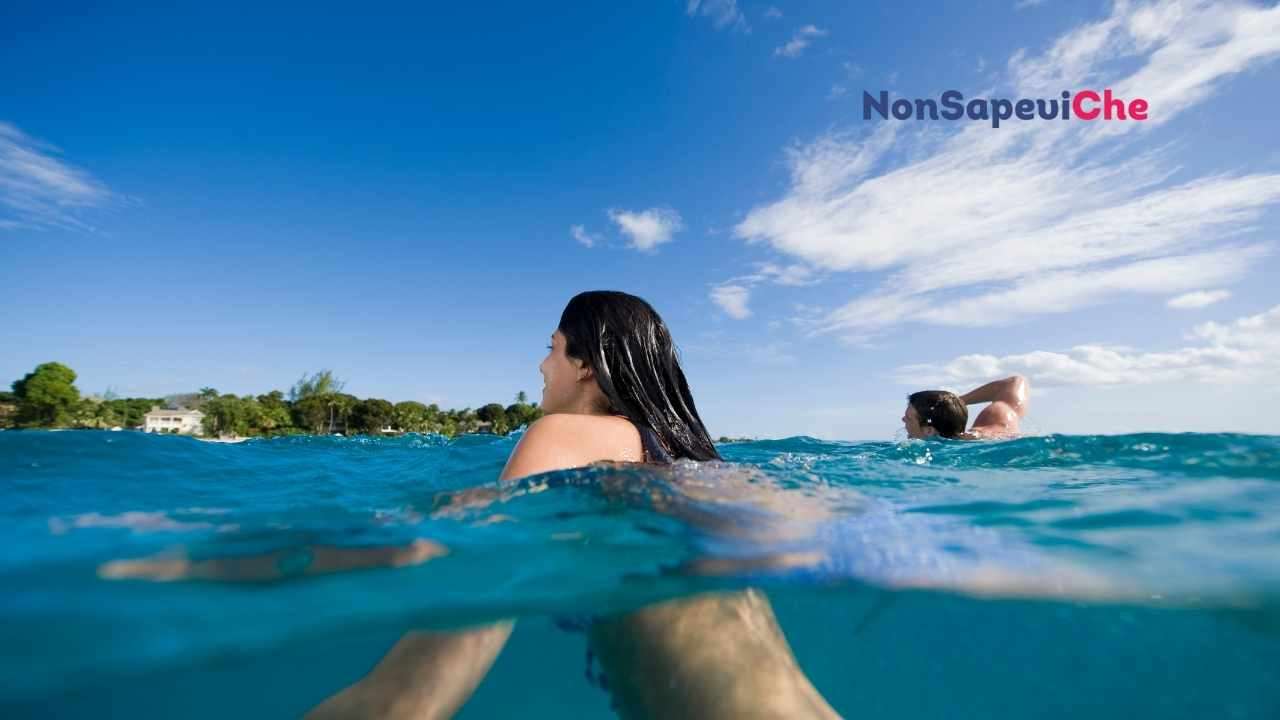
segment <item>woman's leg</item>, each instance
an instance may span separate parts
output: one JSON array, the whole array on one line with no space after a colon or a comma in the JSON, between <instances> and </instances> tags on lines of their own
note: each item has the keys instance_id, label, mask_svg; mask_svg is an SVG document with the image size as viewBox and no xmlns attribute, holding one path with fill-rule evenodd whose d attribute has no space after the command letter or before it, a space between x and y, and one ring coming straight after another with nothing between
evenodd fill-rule
<instances>
[{"instance_id":1,"label":"woman's leg","mask_svg":"<svg viewBox=\"0 0 1280 720\"><path fill-rule=\"evenodd\" d=\"M412 632L404 635L368 675L325 701L306 715L308 720L387 719L425 720L451 717L468 699L484 677L504 645L514 625L512 620L454 632Z\"/></svg>"},{"instance_id":2,"label":"woman's leg","mask_svg":"<svg viewBox=\"0 0 1280 720\"><path fill-rule=\"evenodd\" d=\"M619 714L625 718L834 718L839 717L805 676L790 649L765 596L757 590L739 592L709 593L658 604L624 615L596 620L591 629L591 642L605 672Z\"/></svg>"}]
</instances>

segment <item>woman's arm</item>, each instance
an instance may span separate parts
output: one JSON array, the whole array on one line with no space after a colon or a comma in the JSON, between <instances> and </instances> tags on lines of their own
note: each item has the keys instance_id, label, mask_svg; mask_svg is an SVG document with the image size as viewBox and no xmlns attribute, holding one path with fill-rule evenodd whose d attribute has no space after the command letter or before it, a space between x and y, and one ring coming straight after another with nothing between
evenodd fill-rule
<instances>
[{"instance_id":1,"label":"woman's arm","mask_svg":"<svg viewBox=\"0 0 1280 720\"><path fill-rule=\"evenodd\" d=\"M240 582L266 582L292 576L324 574L354 570L415 565L449 553L445 547L428 539L419 539L405 546L348 547L318 545L284 549L261 554L224 557L193 561L183 552L160 554L144 558L114 560L99 566L98 575L105 579L144 579L156 581L205 580ZM565 416L550 415L536 421L526 432L510 456L499 480L504 482L539 473L585 465L591 461L574 447L572 421ZM471 491L450 494L449 504L436 510L442 514L466 508L482 507L500 494L491 488L477 488Z\"/></svg>"},{"instance_id":2,"label":"woman's arm","mask_svg":"<svg viewBox=\"0 0 1280 720\"><path fill-rule=\"evenodd\" d=\"M98 577L111 580L142 579L163 582L182 580L209 580L235 582L267 582L294 576L323 574L373 568L411 566L447 554L447 549L431 540L419 539L405 546L348 547L318 545L278 550L265 554L223 557L192 561L185 553L165 553L144 558L113 560L98 567Z\"/></svg>"}]
</instances>

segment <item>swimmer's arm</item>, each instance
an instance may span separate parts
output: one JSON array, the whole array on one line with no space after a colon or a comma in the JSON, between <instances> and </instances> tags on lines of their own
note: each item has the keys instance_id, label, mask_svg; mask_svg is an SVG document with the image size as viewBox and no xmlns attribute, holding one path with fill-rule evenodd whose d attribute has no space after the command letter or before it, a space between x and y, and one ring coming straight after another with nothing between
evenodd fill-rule
<instances>
[{"instance_id":1,"label":"swimmer's arm","mask_svg":"<svg viewBox=\"0 0 1280 720\"><path fill-rule=\"evenodd\" d=\"M455 632L416 632L406 634L368 675L318 706L308 714L307 720L333 720L351 718L412 718L416 720L450 717L465 703L485 676L503 647L514 625L513 619ZM571 426L553 415L537 420L526 432L512 453L500 477L501 482L511 481L529 475L583 465L590 461L581 457L569 432Z\"/></svg>"},{"instance_id":2,"label":"swimmer's arm","mask_svg":"<svg viewBox=\"0 0 1280 720\"><path fill-rule=\"evenodd\" d=\"M1025 416L1029 406L1030 385L1026 378L1020 375L1014 375L1010 377L985 384L961 396L961 400L967 405L990 403L978 416L973 423L973 428L998 428L1011 432L1017 432L1019 421Z\"/></svg>"},{"instance_id":3,"label":"swimmer's arm","mask_svg":"<svg viewBox=\"0 0 1280 720\"><path fill-rule=\"evenodd\" d=\"M280 579L289 575L312 575L379 567L399 567L418 564L448 552L444 547L427 540L419 540L409 545L366 548L306 547L311 557L295 559L298 549L287 549L264 554L193 561L181 554L166 554L137 559L110 561L99 568L99 576L105 579L143 579L166 581L194 579L240 582L260 582ZM499 478L502 483L530 475L584 465L591 461L577 447L573 417L550 414L530 426L513 451ZM491 488L483 488L473 496L464 491L444 510L451 511L488 503L497 494Z\"/></svg>"},{"instance_id":4,"label":"swimmer's arm","mask_svg":"<svg viewBox=\"0 0 1280 720\"><path fill-rule=\"evenodd\" d=\"M1025 377L1020 375L1014 375L1007 378L987 383L961 396L961 400L967 405L1001 402L1008 405L1021 417L1025 414L1029 399L1030 388L1029 383Z\"/></svg>"},{"instance_id":5,"label":"swimmer's arm","mask_svg":"<svg viewBox=\"0 0 1280 720\"><path fill-rule=\"evenodd\" d=\"M192 560L183 553L165 553L143 558L112 560L98 567L98 577L111 580L142 579L163 582L182 580L207 580L233 582L266 582L299 575L317 575L373 568L413 566L446 554L448 549L430 540L420 539L404 546L348 547L318 545L295 549L284 549L262 554L212 558L205 560Z\"/></svg>"}]
</instances>

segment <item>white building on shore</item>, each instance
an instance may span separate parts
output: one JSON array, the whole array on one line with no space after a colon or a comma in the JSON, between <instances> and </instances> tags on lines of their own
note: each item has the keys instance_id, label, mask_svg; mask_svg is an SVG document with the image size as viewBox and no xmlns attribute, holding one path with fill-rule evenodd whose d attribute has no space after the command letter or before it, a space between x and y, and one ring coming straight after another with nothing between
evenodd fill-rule
<instances>
[{"instance_id":1,"label":"white building on shore","mask_svg":"<svg viewBox=\"0 0 1280 720\"><path fill-rule=\"evenodd\" d=\"M183 409L173 410L154 408L144 415L144 424L143 428L145 432L173 433L193 435L201 433L204 413L198 410Z\"/></svg>"}]
</instances>

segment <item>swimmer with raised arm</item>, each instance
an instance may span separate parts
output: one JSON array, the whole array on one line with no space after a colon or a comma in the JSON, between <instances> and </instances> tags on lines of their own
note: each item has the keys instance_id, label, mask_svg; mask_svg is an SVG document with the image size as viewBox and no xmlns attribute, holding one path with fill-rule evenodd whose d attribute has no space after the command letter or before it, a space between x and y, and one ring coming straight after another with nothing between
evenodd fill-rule
<instances>
[{"instance_id":1,"label":"swimmer with raised arm","mask_svg":"<svg viewBox=\"0 0 1280 720\"><path fill-rule=\"evenodd\" d=\"M1020 422L1028 410L1030 389L1028 381L1022 375L1015 375L1004 379L989 382L963 395L941 390L927 390L914 393L909 396L906 410L902 418L908 437L918 439L934 436L957 439L999 439L1017 437L1020 432ZM968 419L968 405L990 403L979 414L970 428L965 430Z\"/></svg>"}]
</instances>

